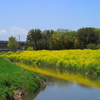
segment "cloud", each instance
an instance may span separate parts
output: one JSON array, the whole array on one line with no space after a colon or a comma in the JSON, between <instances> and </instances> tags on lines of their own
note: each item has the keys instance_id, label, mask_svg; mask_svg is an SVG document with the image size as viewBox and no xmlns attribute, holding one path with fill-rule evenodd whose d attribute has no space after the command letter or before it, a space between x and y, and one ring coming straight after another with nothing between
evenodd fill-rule
<instances>
[{"instance_id":1,"label":"cloud","mask_svg":"<svg viewBox=\"0 0 100 100\"><path fill-rule=\"evenodd\" d=\"M20 40L22 41L26 41L27 34L28 32L23 28L21 28L13 26L14 27L11 27L9 32L5 30L0 30L0 40L8 40L8 38L12 36L15 37L16 37L17 41L19 38L19 34L20 36Z\"/></svg>"},{"instance_id":2,"label":"cloud","mask_svg":"<svg viewBox=\"0 0 100 100\"><path fill-rule=\"evenodd\" d=\"M19 40L19 34L20 36L20 40L22 41L26 41L27 33L27 32L24 28L14 27L16 26L12 27L11 26L10 32L10 36L12 36L16 37L17 40Z\"/></svg>"},{"instance_id":3,"label":"cloud","mask_svg":"<svg viewBox=\"0 0 100 100\"><path fill-rule=\"evenodd\" d=\"M7 31L5 30L0 30L0 34L7 34Z\"/></svg>"},{"instance_id":4,"label":"cloud","mask_svg":"<svg viewBox=\"0 0 100 100\"><path fill-rule=\"evenodd\" d=\"M13 26L15 27L11 27L10 33L11 35L16 34L20 34L18 35L22 34L26 35L27 33L27 31L25 29L17 27Z\"/></svg>"}]
</instances>

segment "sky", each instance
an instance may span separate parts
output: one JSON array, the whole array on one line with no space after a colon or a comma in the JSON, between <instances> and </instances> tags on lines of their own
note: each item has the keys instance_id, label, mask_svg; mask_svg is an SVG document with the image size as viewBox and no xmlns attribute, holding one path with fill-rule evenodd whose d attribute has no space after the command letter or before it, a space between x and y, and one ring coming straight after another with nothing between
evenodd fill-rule
<instances>
[{"instance_id":1,"label":"sky","mask_svg":"<svg viewBox=\"0 0 100 100\"><path fill-rule=\"evenodd\" d=\"M0 40L8 40L9 37L12 36L16 37L17 41L19 38L19 34L20 36L20 41L26 41L27 35L27 34L31 29L35 29L39 28L41 31L46 30L52 30L50 29L56 30L60 28L65 29L69 29L75 31L76 31L80 28L85 27L89 27L100 28L100 0L0 0Z\"/></svg>"}]
</instances>

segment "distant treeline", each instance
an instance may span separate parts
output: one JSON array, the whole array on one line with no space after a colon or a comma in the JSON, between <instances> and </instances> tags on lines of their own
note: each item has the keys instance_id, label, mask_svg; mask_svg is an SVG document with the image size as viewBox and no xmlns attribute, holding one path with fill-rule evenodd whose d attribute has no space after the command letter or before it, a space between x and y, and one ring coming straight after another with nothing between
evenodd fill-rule
<instances>
[{"instance_id":1,"label":"distant treeline","mask_svg":"<svg viewBox=\"0 0 100 100\"><path fill-rule=\"evenodd\" d=\"M56 50L71 49L99 49L100 47L100 29L96 28L88 27L84 28L81 28L76 31L74 31L67 29L57 29L56 31L52 30L46 30L42 31L39 29L31 29L28 33L26 42L25 49L32 48L36 50L44 50L42 49L51 50Z\"/></svg>"}]
</instances>

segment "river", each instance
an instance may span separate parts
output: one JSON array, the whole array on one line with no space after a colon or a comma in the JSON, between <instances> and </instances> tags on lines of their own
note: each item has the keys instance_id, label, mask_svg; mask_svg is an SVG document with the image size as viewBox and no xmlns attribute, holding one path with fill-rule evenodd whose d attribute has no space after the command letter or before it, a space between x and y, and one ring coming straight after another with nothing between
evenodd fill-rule
<instances>
[{"instance_id":1,"label":"river","mask_svg":"<svg viewBox=\"0 0 100 100\"><path fill-rule=\"evenodd\" d=\"M49 69L48 70L41 67L42 68L37 68L39 67L32 69L32 68L28 67L27 69L29 69L30 68L30 70L36 71L40 73L44 74L44 75L46 78L47 82L47 86L45 87L43 87L36 92L37 93L30 94L25 98L23 99L26 100L99 100L100 98L100 77L98 76L89 75L85 75L81 73L77 72L67 71L60 69L61 70L56 69L52 69L51 71L51 68ZM47 74L50 74L48 75L46 75L46 74L47 71Z\"/></svg>"}]
</instances>

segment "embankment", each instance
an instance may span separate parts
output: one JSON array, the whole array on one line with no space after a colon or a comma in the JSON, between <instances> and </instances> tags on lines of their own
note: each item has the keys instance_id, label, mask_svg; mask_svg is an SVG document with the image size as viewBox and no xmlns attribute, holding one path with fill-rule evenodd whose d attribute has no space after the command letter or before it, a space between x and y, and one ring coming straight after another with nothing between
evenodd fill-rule
<instances>
[{"instance_id":1,"label":"embankment","mask_svg":"<svg viewBox=\"0 0 100 100\"><path fill-rule=\"evenodd\" d=\"M45 79L43 76L38 74L38 73L31 71L28 70L23 68L8 61L3 58L0 58L0 100L19 100L26 95L28 94L26 93L36 92L37 89L40 88L41 84L42 86L44 82L45 83L46 80Z\"/></svg>"}]
</instances>

